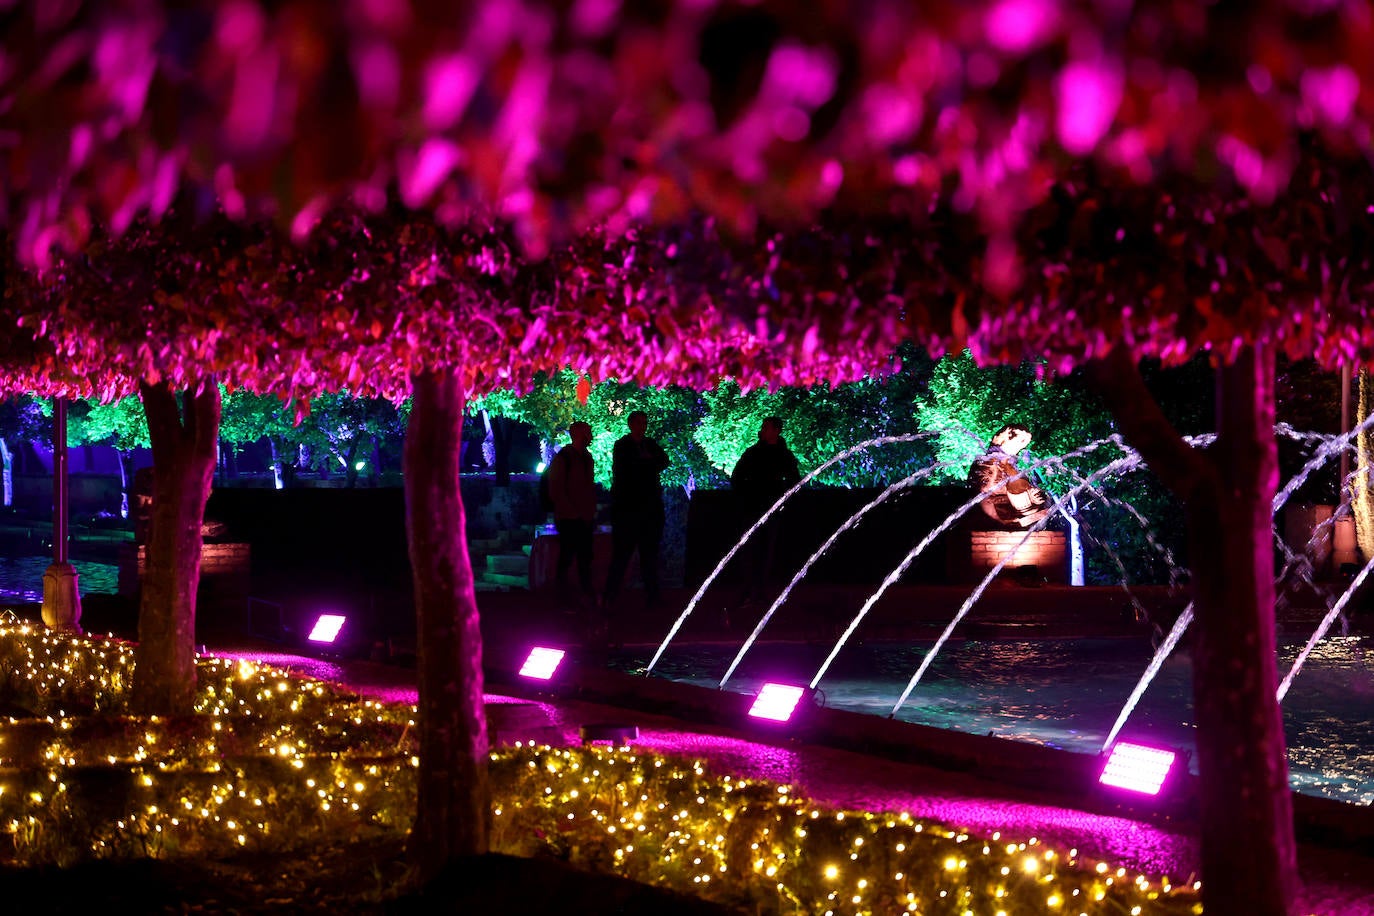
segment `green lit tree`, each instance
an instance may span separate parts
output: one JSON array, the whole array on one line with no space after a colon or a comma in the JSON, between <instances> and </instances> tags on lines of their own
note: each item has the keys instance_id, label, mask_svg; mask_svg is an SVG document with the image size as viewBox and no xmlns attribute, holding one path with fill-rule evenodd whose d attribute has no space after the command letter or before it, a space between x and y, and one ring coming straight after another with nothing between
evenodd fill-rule
<instances>
[{"instance_id":1,"label":"green lit tree","mask_svg":"<svg viewBox=\"0 0 1374 916\"><path fill-rule=\"evenodd\" d=\"M222 397L221 441L235 452L247 444L265 440L268 444L276 488L281 488L293 482L298 468L297 460L300 431L294 420L295 414L294 406L273 394L259 394L242 387L229 391L221 385Z\"/></svg>"},{"instance_id":2,"label":"green lit tree","mask_svg":"<svg viewBox=\"0 0 1374 916\"><path fill-rule=\"evenodd\" d=\"M807 387L789 386L771 390L756 387L745 392L735 381L727 379L703 395L708 409L694 437L714 469L727 477L745 449L755 442L763 418L776 415L783 420L784 438L797 457L802 473L808 473L850 446L872 438L918 432L915 398L925 383L931 362L924 354L908 346L893 364L891 373L844 384ZM898 480L932 459L931 450L922 443L875 447L825 471L817 479L818 484L838 486L874 486Z\"/></svg>"},{"instance_id":3,"label":"green lit tree","mask_svg":"<svg viewBox=\"0 0 1374 916\"><path fill-rule=\"evenodd\" d=\"M927 391L916 398L916 414L920 427L937 433L934 448L938 461L953 465L934 474L938 481L963 482L967 468L987 447L993 435L1006 424L1016 423L1027 427L1034 438L1026 453L1028 459L1062 455L1113 432L1110 418L1098 400L1073 378L1046 380L1043 366L1031 362L1000 366L979 367L968 351L941 360L935 367ZM1121 454L1110 449L1105 457L1094 453L1075 469L1085 474ZM1046 474L1048 480L1062 488L1068 481Z\"/></svg>"},{"instance_id":4,"label":"green lit tree","mask_svg":"<svg viewBox=\"0 0 1374 916\"><path fill-rule=\"evenodd\" d=\"M488 424L494 419L523 423L529 426L541 443L541 459L547 462L565 436L567 428L574 420L584 419L577 391L581 375L567 368L554 372L537 374L527 389L518 391L510 388L502 388L473 400L469 409L474 416L486 411Z\"/></svg>"},{"instance_id":5,"label":"green lit tree","mask_svg":"<svg viewBox=\"0 0 1374 916\"><path fill-rule=\"evenodd\" d=\"M607 487L611 484L612 451L615 441L628 433L628 414L641 409L649 416L649 435L658 440L673 461L660 477L665 486L679 486L690 490L698 486L710 486L714 481L709 462L693 436L705 413L704 398L697 392L677 385L653 386L607 381L592 387L581 418L592 424L594 436L591 448L596 460L598 482Z\"/></svg>"},{"instance_id":6,"label":"green lit tree","mask_svg":"<svg viewBox=\"0 0 1374 916\"><path fill-rule=\"evenodd\" d=\"M611 452L615 441L627 433L627 416L634 410L644 410L650 417L649 434L660 442L673 461L662 477L663 485L690 488L715 484L719 477L694 436L699 424L704 420L706 405L703 395L689 388L674 385L654 386L608 380L585 388L586 403L577 396L582 376L566 368L552 374L541 374L523 394L506 388L473 401L473 410L485 410L494 416L528 424L546 446L545 461L566 439L566 429L577 419L591 424L593 431L592 453L596 460L597 482L608 488L611 482Z\"/></svg>"},{"instance_id":7,"label":"green lit tree","mask_svg":"<svg viewBox=\"0 0 1374 916\"><path fill-rule=\"evenodd\" d=\"M68 413L68 436L71 444L109 445L115 450L119 465L121 494L120 516L127 519L129 513L130 464L134 449L150 447L147 419L141 401L136 397L125 397L106 403L79 400Z\"/></svg>"},{"instance_id":8,"label":"green lit tree","mask_svg":"<svg viewBox=\"0 0 1374 916\"><path fill-rule=\"evenodd\" d=\"M44 420L45 416L40 399L26 395L15 395L0 400L0 458L3 462L3 506L13 505L13 453L10 444L49 436L49 423Z\"/></svg>"},{"instance_id":9,"label":"green lit tree","mask_svg":"<svg viewBox=\"0 0 1374 916\"><path fill-rule=\"evenodd\" d=\"M381 474L385 443L392 441L398 442L403 438L408 408L399 408L387 399L352 395L347 391L325 393L310 400L310 414L295 426L295 441L304 446L310 456L310 465L326 477L343 470L347 488L355 487L362 470L375 483Z\"/></svg>"}]
</instances>

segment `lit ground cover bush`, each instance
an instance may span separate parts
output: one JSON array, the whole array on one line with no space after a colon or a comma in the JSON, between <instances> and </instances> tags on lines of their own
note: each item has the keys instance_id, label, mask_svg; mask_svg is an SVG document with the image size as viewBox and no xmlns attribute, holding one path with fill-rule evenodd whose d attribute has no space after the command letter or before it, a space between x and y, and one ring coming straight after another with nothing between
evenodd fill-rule
<instances>
[{"instance_id":1,"label":"lit ground cover bush","mask_svg":"<svg viewBox=\"0 0 1374 916\"><path fill-rule=\"evenodd\" d=\"M0 627L0 704L33 716L0 718L0 829L12 842L0 844L0 864L70 864L92 858L220 856L244 849L284 852L324 840L385 835L404 836L413 815L415 752L411 737L412 706L374 702L320 682L252 663L200 659L197 715L176 719L131 717L122 710L133 648L119 641L59 635L13 621ZM898 813L843 812L816 808L784 786L711 773L699 762L624 749L514 746L492 752L495 852L558 857L572 864L690 893L759 913L1200 913L1198 889L1080 859L1074 851L1047 849L1033 838L975 837Z\"/></svg>"}]
</instances>

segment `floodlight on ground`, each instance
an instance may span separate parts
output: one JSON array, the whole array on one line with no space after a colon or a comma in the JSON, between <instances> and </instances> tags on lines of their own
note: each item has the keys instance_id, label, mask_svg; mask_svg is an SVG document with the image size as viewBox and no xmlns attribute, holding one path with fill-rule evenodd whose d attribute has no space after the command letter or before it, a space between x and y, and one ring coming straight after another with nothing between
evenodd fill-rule
<instances>
[{"instance_id":1,"label":"floodlight on ground","mask_svg":"<svg viewBox=\"0 0 1374 916\"><path fill-rule=\"evenodd\" d=\"M310 642L332 644L337 638L346 620L345 615L331 614L321 614L317 618L307 638Z\"/></svg>"},{"instance_id":2,"label":"floodlight on ground","mask_svg":"<svg viewBox=\"0 0 1374 916\"><path fill-rule=\"evenodd\" d=\"M565 656L565 651L561 649L535 646L529 653L518 673L524 677L545 681L550 680Z\"/></svg>"},{"instance_id":3,"label":"floodlight on ground","mask_svg":"<svg viewBox=\"0 0 1374 916\"><path fill-rule=\"evenodd\" d=\"M1176 751L1126 742L1119 742L1113 745L1106 764L1099 778L1101 784L1149 795L1158 795L1178 755Z\"/></svg>"},{"instance_id":4,"label":"floodlight on ground","mask_svg":"<svg viewBox=\"0 0 1374 916\"><path fill-rule=\"evenodd\" d=\"M748 714L752 717L785 723L791 718L807 688L798 686L769 682L764 684L756 695Z\"/></svg>"}]
</instances>

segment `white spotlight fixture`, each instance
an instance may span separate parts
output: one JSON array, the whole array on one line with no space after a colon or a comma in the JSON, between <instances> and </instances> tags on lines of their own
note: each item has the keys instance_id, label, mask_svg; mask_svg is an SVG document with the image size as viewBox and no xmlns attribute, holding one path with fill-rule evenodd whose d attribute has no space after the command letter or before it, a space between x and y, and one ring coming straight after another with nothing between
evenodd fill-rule
<instances>
[{"instance_id":1,"label":"white spotlight fixture","mask_svg":"<svg viewBox=\"0 0 1374 916\"><path fill-rule=\"evenodd\" d=\"M311 642L331 644L336 640L346 620L345 615L331 614L320 614L307 638Z\"/></svg>"},{"instance_id":2,"label":"white spotlight fixture","mask_svg":"<svg viewBox=\"0 0 1374 916\"><path fill-rule=\"evenodd\" d=\"M1107 762L1099 778L1100 784L1148 795L1156 795L1161 791L1178 755L1176 751L1127 742L1118 742L1113 745Z\"/></svg>"},{"instance_id":3,"label":"white spotlight fixture","mask_svg":"<svg viewBox=\"0 0 1374 916\"><path fill-rule=\"evenodd\" d=\"M551 679L565 656L565 650L553 648L536 646L532 649L518 672L521 676L537 680L547 681Z\"/></svg>"},{"instance_id":4,"label":"white spotlight fixture","mask_svg":"<svg viewBox=\"0 0 1374 916\"><path fill-rule=\"evenodd\" d=\"M806 691L805 687L769 682L761 687L748 713L752 717L765 719L778 722L788 722Z\"/></svg>"}]
</instances>

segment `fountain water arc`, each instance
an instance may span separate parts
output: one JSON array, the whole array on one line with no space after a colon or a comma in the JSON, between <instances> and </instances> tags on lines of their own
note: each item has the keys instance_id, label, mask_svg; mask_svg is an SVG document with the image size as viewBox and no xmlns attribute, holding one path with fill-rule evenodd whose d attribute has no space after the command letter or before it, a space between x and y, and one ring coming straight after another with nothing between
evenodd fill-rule
<instances>
[{"instance_id":1,"label":"fountain water arc","mask_svg":"<svg viewBox=\"0 0 1374 916\"><path fill-rule=\"evenodd\" d=\"M747 653L757 640L778 609L785 603L795 586L805 577L812 567L834 544L845 533L859 523L868 512L880 505L897 493L912 486L916 483L940 470L956 466L950 462L940 462L923 469L889 486L871 501L863 506L830 535L824 543L814 551L764 613L731 662L719 682L718 687L723 688Z\"/></svg>"},{"instance_id":2,"label":"fountain water arc","mask_svg":"<svg viewBox=\"0 0 1374 916\"><path fill-rule=\"evenodd\" d=\"M937 433L929 431L920 433L878 437L859 443L840 452L806 475L796 484L776 500L774 504L750 527L733 547L729 550L703 582L675 621L643 672L646 677L650 674L675 636L695 609L710 586L722 572L729 562L757 531L797 493L819 474L848 457L876 446L920 441L933 437Z\"/></svg>"},{"instance_id":3,"label":"fountain water arc","mask_svg":"<svg viewBox=\"0 0 1374 916\"><path fill-rule=\"evenodd\" d=\"M988 572L969 597L964 602L928 652L888 716L895 716L958 625L971 609L994 578L999 574L1015 551L1013 550ZM1086 481L1054 501L1057 506L1072 495L1082 491L1088 484L1107 475L1121 472L1139 464L1143 459L1132 450L1126 449L1127 455L1108 464L1089 475ZM1016 549L1027 542L1032 534L1044 528L1048 520L1048 515L1029 527ZM865 613L877 596L875 595L860 613ZM891 574L884 583L884 587L894 578ZM1116 443L1125 449L1118 438ZM824 665L818 675L823 673Z\"/></svg>"},{"instance_id":4,"label":"fountain water arc","mask_svg":"<svg viewBox=\"0 0 1374 916\"><path fill-rule=\"evenodd\" d=\"M824 661L811 679L811 688L815 689L830 667L845 646L849 639L872 608L889 588L897 582L927 547L939 536L972 508L984 499L984 494L978 493L976 497L968 501L957 509L946 519L917 544L886 577L878 587L878 591L873 593L849 622L844 631L837 640ZM1125 449L1120 438L1113 434L1108 437L1091 442L1079 449L1074 450L1067 455L1038 461L1012 479L1024 479L1030 472L1042 467L1050 467L1074 457L1085 455L1108 444L1112 444ZM987 587L988 582L995 578L1006 565L1006 559L988 572L988 577L980 584L967 603L967 607L972 607ZM1025 537L1020 541L1024 545L1034 531L1038 531L1048 524L1051 514L1047 514L1028 530ZM926 659L932 658L948 638L948 634L955 627L953 622L943 635L930 650L930 654L926 654ZM1079 488L1055 501L1051 508L1058 509L1075 494L1081 492ZM1128 460L1138 464L1140 459L1131 451L1131 459L1118 459L1118 461ZM967 614L966 608L959 614ZM922 664L922 673L925 668L925 663ZM896 714L897 710L893 709L892 714ZM900 701L896 707L900 710ZM909 686L907 693L911 694ZM1113 467L1113 463L1106 467ZM954 623L958 623L957 616Z\"/></svg>"},{"instance_id":5,"label":"fountain water arc","mask_svg":"<svg viewBox=\"0 0 1374 916\"><path fill-rule=\"evenodd\" d=\"M748 539L800 489L826 469L860 451L882 444L917 441L932 436L932 432L872 439L840 452L782 496L722 559L700 587L655 654L645 673L652 669L711 584ZM947 464L928 467L890 486L846 521L807 561L765 613L719 682L723 688L771 619L803 577L840 535L855 526L869 510ZM1113 441L1126 455L1085 478L1066 468L1079 484L1053 504L1061 512L1064 501L1083 491L1098 499L1118 503L1149 533L1149 524L1129 502L1111 499L1092 484L1106 475L1126 472L1142 464L1141 459L1115 435L1091 444L1062 457L1037 462L1019 477L1041 467L1062 466L1065 460ZM1373 415L1343 436L1301 433L1284 424L1276 425L1275 433L1320 444L1317 451L1275 496L1272 507L1276 513L1308 478L1341 450L1351 448L1356 436L1374 426ZM1191 602L1176 620L1122 708L1103 745L1105 750L1116 739L1154 677L1176 648L1195 616ZM957 510L906 557L853 618L810 683L813 689L818 686L833 661L871 608L938 534L944 531L981 499L981 494ZM1281 702L1306 660L1374 568L1372 558L1335 602L1328 601L1327 612L1276 691ZM937 640L890 713L895 715L912 693L940 649L1006 563L1005 559L984 578ZM1274 532L1286 559L1280 579L1294 569L1311 585L1311 568ZM1150 536L1146 539L1164 555L1172 583L1177 581L1177 566L1167 548ZM1194 448L1215 440L1215 434L1188 438ZM1312 537L1319 538L1341 513L1320 523ZM1028 530L1022 542L1046 523L1044 519ZM1347 486L1359 471L1355 471L1342 484Z\"/></svg>"},{"instance_id":6,"label":"fountain water arc","mask_svg":"<svg viewBox=\"0 0 1374 916\"><path fill-rule=\"evenodd\" d=\"M1119 713L1102 746L1103 752L1107 751L1113 743L1165 661L1172 653L1193 620L1194 614L1194 604L1190 602L1176 620L1170 631L1154 653L1149 664Z\"/></svg>"},{"instance_id":7,"label":"fountain water arc","mask_svg":"<svg viewBox=\"0 0 1374 916\"><path fill-rule=\"evenodd\" d=\"M766 611L732 660L718 683L718 687L723 688L778 610L786 601L795 587L807 574L817 560L826 553L841 536L859 522L866 513L895 494L936 471L957 465L951 462L942 462L919 471L890 486L848 519L810 556ZM1107 437L1091 443L1068 455L1046 458L1034 464L1026 473L1038 468L1052 467L1067 471L1079 480L1083 478L1066 465L1066 459L1090 452L1108 443L1121 445L1117 437ZM922 552L927 544L981 500L981 495L957 510L915 550L912 560ZM813 689L863 617L863 611L851 623L811 684ZM1149 534L1147 521L1128 503L1124 503L1131 515L1146 529L1148 541L1163 552L1172 574L1172 555ZM1139 611L1140 607L1125 582L1123 569L1123 586ZM1109 545L1105 545L1120 568L1121 564ZM974 434L960 426L959 430L975 440ZM1090 493L1106 498L1100 491L1090 487Z\"/></svg>"},{"instance_id":8,"label":"fountain water arc","mask_svg":"<svg viewBox=\"0 0 1374 916\"><path fill-rule=\"evenodd\" d=\"M1088 495L1105 503L1122 507L1143 531L1148 545L1160 555L1169 573L1171 587L1177 587L1179 578L1179 566L1170 549L1155 537L1148 521L1129 501L1110 497L1067 466L1065 469L1076 483L1084 484ZM1131 589L1129 582L1129 576L1119 555L1109 542L1095 536L1091 528L1080 522L1085 527L1085 534L1100 546L1118 570L1120 584L1130 603L1137 621L1150 621L1149 614ZM1164 634L1156 624L1155 629L1159 639L1163 640Z\"/></svg>"},{"instance_id":9,"label":"fountain water arc","mask_svg":"<svg viewBox=\"0 0 1374 916\"><path fill-rule=\"evenodd\" d=\"M1282 702L1298 673L1316 645L1326 634L1333 622L1339 615L1355 592L1366 579L1374 567L1374 558L1370 558L1361 569L1346 589L1328 610L1319 624L1294 661L1289 671L1278 686L1277 694L1278 700Z\"/></svg>"},{"instance_id":10,"label":"fountain water arc","mask_svg":"<svg viewBox=\"0 0 1374 916\"><path fill-rule=\"evenodd\" d=\"M826 672L849 638L863 619L883 595L910 567L932 541L952 525L968 511L984 499L984 494L979 493L957 509L946 519L926 536L916 547L911 549L903 559L883 580L877 591L872 594L849 623L849 625L841 635L818 671L811 681L811 688L814 689ZM1066 455L1038 461L1012 479L1025 479L1030 472L1042 467L1058 466L1065 461L1081 455L1087 455L1095 450L1100 448L1104 445L1114 445L1128 453L1130 463L1139 463L1139 457L1124 445L1119 434L1113 434L1076 449ZM736 655L734 661L721 680L721 685L726 682L746 653L742 651L741 654ZM761 631L761 627L766 621L761 621L759 626L754 627L754 633L750 636L749 645L753 645L753 640ZM768 614L764 614L766 618L773 613L780 602L775 602L773 607L769 607ZM1062 508L1062 500L1055 503L1054 508ZM1118 463L1113 463L1106 467L1116 467ZM1044 519L1042 519L1038 528L1043 527ZM721 567L717 567L717 574ZM747 644L744 650L747 651ZM727 555L727 560L731 557ZM795 579L793 585L797 583ZM669 633L670 638L673 633ZM654 660L657 661L657 655Z\"/></svg>"},{"instance_id":11,"label":"fountain water arc","mask_svg":"<svg viewBox=\"0 0 1374 916\"><path fill-rule=\"evenodd\" d=\"M1374 425L1373 415L1344 436L1331 436L1297 431L1287 424L1276 424L1275 433L1310 442L1321 442L1317 452L1304 465L1275 495L1271 510L1276 514L1311 475L1340 451L1350 447L1358 434ZM1152 658L1121 710L1103 745L1104 751L1112 744L1164 662L1172 654L1194 617L1194 605L1190 602ZM1298 655L1288 673L1277 688L1277 699L1281 703L1306 659L1328 630L1354 592L1369 574L1372 564L1366 564L1357 577L1339 598L1329 606L1323 619ZM1276 530L1275 538L1286 559L1278 577L1280 581L1295 567L1301 570L1300 575L1316 592L1309 563L1296 556ZM1309 543L1318 539L1336 520L1334 515L1317 526ZM1341 485L1346 487L1357 472L1352 472Z\"/></svg>"}]
</instances>

